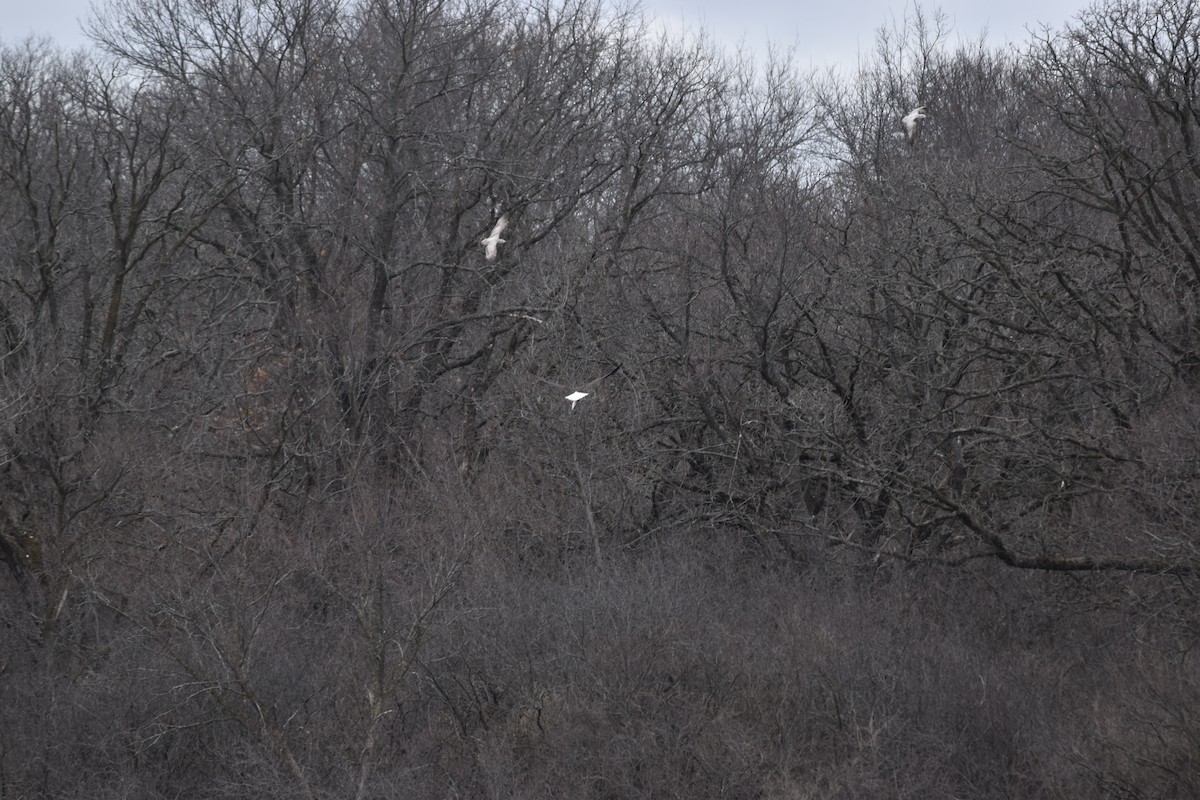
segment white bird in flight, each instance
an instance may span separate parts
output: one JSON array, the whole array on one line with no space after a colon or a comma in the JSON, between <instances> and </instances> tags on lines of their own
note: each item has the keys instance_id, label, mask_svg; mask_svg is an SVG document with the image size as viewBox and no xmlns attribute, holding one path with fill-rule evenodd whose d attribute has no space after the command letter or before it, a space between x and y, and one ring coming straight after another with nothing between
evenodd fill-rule
<instances>
[{"instance_id":1,"label":"white bird in flight","mask_svg":"<svg viewBox=\"0 0 1200 800\"><path fill-rule=\"evenodd\" d=\"M503 213L495 224L488 236L481 240L480 244L486 248L485 260L494 261L497 257L498 245L507 241L499 236L507 228L507 215Z\"/></svg>"},{"instance_id":2,"label":"white bird in flight","mask_svg":"<svg viewBox=\"0 0 1200 800\"><path fill-rule=\"evenodd\" d=\"M579 401L589 396L589 392L582 390L589 389L598 384L621 369L621 364L618 364L609 371L603 375L585 384L580 388L566 395L564 399L570 402L572 411ZM568 388L568 385L563 385L541 378L537 379L552 385Z\"/></svg>"},{"instance_id":3,"label":"white bird in flight","mask_svg":"<svg viewBox=\"0 0 1200 800\"><path fill-rule=\"evenodd\" d=\"M901 120L906 132L907 140L911 146L914 142L918 128L918 121L926 118L925 110L925 106L919 106L905 116Z\"/></svg>"}]
</instances>

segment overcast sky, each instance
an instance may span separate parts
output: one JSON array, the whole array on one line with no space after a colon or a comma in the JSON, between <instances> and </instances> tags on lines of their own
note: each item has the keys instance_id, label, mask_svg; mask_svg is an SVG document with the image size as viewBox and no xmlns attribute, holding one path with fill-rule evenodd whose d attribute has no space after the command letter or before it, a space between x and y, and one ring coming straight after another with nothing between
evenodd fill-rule
<instances>
[{"instance_id":1,"label":"overcast sky","mask_svg":"<svg viewBox=\"0 0 1200 800\"><path fill-rule=\"evenodd\" d=\"M853 67L860 55L869 56L874 48L876 31L883 26L901 22L914 5L903 0L708 0L643 0L644 7L655 15L678 24L704 28L732 47L743 41L755 53L765 52L767 41L787 47L795 45L799 66L840 64ZM952 41L977 39L986 30L988 42L997 45L1027 42L1030 28L1040 30L1043 24L1056 31L1092 3L1087 0L945 0L921 3L927 13L939 8L946 14L953 29Z\"/></svg>"},{"instance_id":2,"label":"overcast sky","mask_svg":"<svg viewBox=\"0 0 1200 800\"><path fill-rule=\"evenodd\" d=\"M870 54L878 27L901 18L912 5L902 0L643 0L643 8L672 28L701 26L730 48L743 41L756 53L764 52L768 40L784 46L798 45L796 54L801 66L839 63L852 67L860 53ZM924 3L925 9L940 8L950 16L956 36L972 39L987 28L989 43L1025 42L1027 26L1045 23L1056 29L1090 3L1085 0L947 0ZM79 31L79 21L89 14L90 0L21 0L7 3L0 20L0 38L10 44L32 33L44 34L71 48L85 43Z\"/></svg>"}]
</instances>

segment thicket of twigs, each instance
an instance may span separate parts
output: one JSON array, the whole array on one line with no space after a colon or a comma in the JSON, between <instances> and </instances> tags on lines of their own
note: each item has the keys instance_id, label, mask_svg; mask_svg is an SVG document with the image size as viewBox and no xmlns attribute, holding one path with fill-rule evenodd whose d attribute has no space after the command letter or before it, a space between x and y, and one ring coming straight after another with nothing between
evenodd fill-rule
<instances>
[{"instance_id":1,"label":"thicket of twigs","mask_svg":"<svg viewBox=\"0 0 1200 800\"><path fill-rule=\"evenodd\" d=\"M878 54L854 74L802 74L783 59L754 67L700 39L663 39L634 14L587 0L530 4L506 0L114 0L90 24L96 50L68 55L45 43L7 43L0 52L0 595L0 797L1190 798L1200 796L1200 214L1200 9L1193 1L1105 2L1018 50L952 46L938 15L921 13L879 34ZM508 223L495 261L478 244L503 214ZM928 112L910 143L898 120L918 104Z\"/></svg>"}]
</instances>

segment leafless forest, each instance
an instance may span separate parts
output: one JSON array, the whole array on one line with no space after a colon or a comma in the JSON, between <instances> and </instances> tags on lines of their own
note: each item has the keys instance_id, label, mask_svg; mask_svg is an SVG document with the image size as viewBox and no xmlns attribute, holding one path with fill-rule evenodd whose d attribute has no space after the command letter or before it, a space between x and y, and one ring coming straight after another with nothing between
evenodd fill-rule
<instances>
[{"instance_id":1,"label":"leafless forest","mask_svg":"<svg viewBox=\"0 0 1200 800\"><path fill-rule=\"evenodd\" d=\"M595 0L111 0L88 25L96 49L70 54L47 42L6 42L0 58L0 798L1197 798L1200 788L1200 2L1103 2L1018 49L961 43L933 11L879 29L876 51L853 72L810 73L780 54L758 65L701 37L665 36L637 13ZM509 220L495 261L479 245L502 213ZM920 104L928 113L910 144L899 119Z\"/></svg>"}]
</instances>

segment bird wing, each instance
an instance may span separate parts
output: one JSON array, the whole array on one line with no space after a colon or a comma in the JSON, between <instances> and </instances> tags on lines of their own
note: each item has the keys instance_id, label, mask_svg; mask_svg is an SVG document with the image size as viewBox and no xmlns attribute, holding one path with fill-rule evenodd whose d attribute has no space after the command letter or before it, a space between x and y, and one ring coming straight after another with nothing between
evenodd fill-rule
<instances>
[{"instance_id":1,"label":"bird wing","mask_svg":"<svg viewBox=\"0 0 1200 800\"><path fill-rule=\"evenodd\" d=\"M489 238L497 239L506 228L508 223L506 214L502 214L500 218L497 221L490 234Z\"/></svg>"},{"instance_id":2,"label":"bird wing","mask_svg":"<svg viewBox=\"0 0 1200 800\"><path fill-rule=\"evenodd\" d=\"M918 121L926 117L924 111L926 107L922 106L911 111L901 120L911 144L915 136L918 125Z\"/></svg>"},{"instance_id":3,"label":"bird wing","mask_svg":"<svg viewBox=\"0 0 1200 800\"><path fill-rule=\"evenodd\" d=\"M494 261L497 257L497 244L494 238L489 238L482 241L486 248L485 257L487 261Z\"/></svg>"},{"instance_id":4,"label":"bird wing","mask_svg":"<svg viewBox=\"0 0 1200 800\"><path fill-rule=\"evenodd\" d=\"M542 383L564 389L572 389L576 391L581 391L590 389L618 371L622 369L622 365L618 364L605 374L586 383L581 385L575 384L566 384L551 380L535 375L533 377Z\"/></svg>"},{"instance_id":5,"label":"bird wing","mask_svg":"<svg viewBox=\"0 0 1200 800\"><path fill-rule=\"evenodd\" d=\"M582 388L586 389L594 386L612 375L621 369L622 365L618 363L614 368L600 377L593 380L583 385Z\"/></svg>"}]
</instances>

